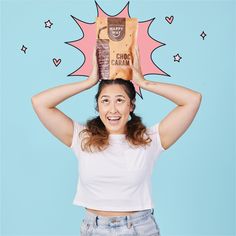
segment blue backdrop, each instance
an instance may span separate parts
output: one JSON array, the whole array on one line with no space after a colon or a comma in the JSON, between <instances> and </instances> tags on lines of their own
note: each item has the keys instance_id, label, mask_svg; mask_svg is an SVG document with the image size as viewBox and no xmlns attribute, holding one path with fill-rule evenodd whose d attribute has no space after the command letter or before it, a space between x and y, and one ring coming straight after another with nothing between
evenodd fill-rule
<instances>
[{"instance_id":1,"label":"blue backdrop","mask_svg":"<svg viewBox=\"0 0 236 236\"><path fill-rule=\"evenodd\" d=\"M149 32L152 37L166 44L153 53L153 61L172 77L149 75L145 79L182 85L202 93L202 101L200 109L192 124L185 134L156 161L152 182L155 207L155 216L160 228L162 236L171 236L236 235L235 214L235 62L235 11L236 5L234 1L144 1L130 0L130 15L142 21L155 17ZM41 91L62 84L83 80L86 78L77 76L71 77L66 76L83 64L83 55L76 49L64 43L82 37L82 32L69 15L72 15L86 22L94 22L97 13L94 1L52 1L12 1L1 1L1 148L1 235L8 236L27 235L32 236L67 235L65 236L79 235L79 229L85 209L71 204L76 190L77 176L77 161L72 151L49 133L39 121L31 106L31 97ZM142 90L143 101L138 95L136 113L143 117L143 122L147 125L151 125L161 120L175 107L174 103L155 94ZM96 86L67 100L57 107L72 118L82 123L96 114L94 108L94 95L98 87ZM97 1L105 12L114 16L126 5L127 1ZM53 24L51 29L45 28L43 23L49 19ZM52 61L54 57L63 60L57 68ZM166 23L165 16L175 16L172 24ZM179 62L174 62L173 57L178 53L182 58ZM203 30L207 35L204 40L200 35ZM21 49L23 45L27 47L26 54Z\"/></svg>"}]
</instances>

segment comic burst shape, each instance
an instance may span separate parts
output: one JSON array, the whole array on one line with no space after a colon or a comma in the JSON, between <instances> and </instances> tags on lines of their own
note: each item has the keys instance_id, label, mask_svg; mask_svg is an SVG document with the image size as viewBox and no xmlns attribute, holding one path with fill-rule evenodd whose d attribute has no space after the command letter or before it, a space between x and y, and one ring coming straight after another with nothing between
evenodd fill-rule
<instances>
[{"instance_id":1,"label":"comic burst shape","mask_svg":"<svg viewBox=\"0 0 236 236\"><path fill-rule=\"evenodd\" d=\"M155 18L144 21L138 23L138 37L137 41L139 48L141 67L142 72L144 76L153 74L157 75L170 76L156 65L152 59L152 54L154 50L160 47L166 45L163 43L158 41L150 36L149 32L149 28L151 24ZM88 77L92 69L92 58L93 50L96 44L96 22L90 23L82 21L71 15L71 16L80 28L83 34L82 38L72 41L66 43L72 46L81 51L84 56L84 61L82 65L68 76L84 76ZM96 1L95 2L97 10L97 17L120 17L131 18L129 12L129 1L126 5L118 14L112 16L103 11ZM136 91L141 98L142 98L140 87L132 80L131 81L134 85Z\"/></svg>"}]
</instances>

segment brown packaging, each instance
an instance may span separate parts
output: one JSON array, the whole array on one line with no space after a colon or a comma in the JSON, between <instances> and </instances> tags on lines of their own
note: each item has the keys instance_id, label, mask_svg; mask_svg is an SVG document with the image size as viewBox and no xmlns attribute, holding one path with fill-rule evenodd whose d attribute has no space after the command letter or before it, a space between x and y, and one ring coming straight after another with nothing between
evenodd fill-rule
<instances>
[{"instance_id":1,"label":"brown packaging","mask_svg":"<svg viewBox=\"0 0 236 236\"><path fill-rule=\"evenodd\" d=\"M97 34L96 50L98 62L99 74L99 79L111 79L122 78L126 80L132 80L132 70L129 65L132 61L133 64L133 55L134 49L137 43L138 22L137 18L131 18L109 17L96 17L96 36Z\"/></svg>"}]
</instances>

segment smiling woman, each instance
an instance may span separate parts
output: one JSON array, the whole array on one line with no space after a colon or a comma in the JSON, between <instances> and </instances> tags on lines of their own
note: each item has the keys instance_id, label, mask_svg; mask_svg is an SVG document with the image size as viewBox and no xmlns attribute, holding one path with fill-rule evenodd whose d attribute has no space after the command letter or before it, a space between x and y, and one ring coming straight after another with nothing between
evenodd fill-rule
<instances>
[{"instance_id":1,"label":"smiling woman","mask_svg":"<svg viewBox=\"0 0 236 236\"><path fill-rule=\"evenodd\" d=\"M144 136L146 129L145 125L141 122L141 117L135 115L134 112L135 106L136 94L134 86L130 81L119 78L114 80L102 80L99 85L98 91L95 97L97 105L96 104L96 109L99 113L99 116L91 120L87 120L86 127L88 127L80 132L87 133L86 138L83 139L82 148L87 151L98 150L103 150L108 147L109 143L109 134L125 134L128 142L132 145L145 145L151 142L150 138ZM129 116L131 118L129 121Z\"/></svg>"},{"instance_id":2,"label":"smiling woman","mask_svg":"<svg viewBox=\"0 0 236 236\"><path fill-rule=\"evenodd\" d=\"M135 93L131 86L133 86L131 82L120 79L114 80L103 80L99 85L98 94L97 92L96 99L97 105L96 109L99 113L102 121L105 126L107 131L112 134L126 133L126 124L128 120L130 113L133 112L135 99Z\"/></svg>"},{"instance_id":3,"label":"smiling woman","mask_svg":"<svg viewBox=\"0 0 236 236\"><path fill-rule=\"evenodd\" d=\"M77 189L73 204L85 207L86 213L81 226L81 236L94 235L111 235L113 231L117 235L131 235L160 236L160 230L153 214L154 206L152 196L151 181L152 173L155 161L163 151L167 150L189 127L197 112L201 101L201 93L176 85L145 80L140 69L138 49L134 55L134 61L131 65L134 82L142 88L171 100L178 105L160 122L156 122L152 127L145 127L140 117L135 115L135 97L136 93L132 82L118 78L114 80L101 80L98 87L98 91L95 97L96 101L96 109L100 114L96 117L87 121L84 126L67 116L56 107L59 103L72 96L92 87L99 82L98 68L95 50L94 49L93 60L93 69L89 78L84 81L63 85L44 91L32 97L32 104L35 111L41 121L52 134L73 150L79 162L79 173Z\"/></svg>"}]
</instances>

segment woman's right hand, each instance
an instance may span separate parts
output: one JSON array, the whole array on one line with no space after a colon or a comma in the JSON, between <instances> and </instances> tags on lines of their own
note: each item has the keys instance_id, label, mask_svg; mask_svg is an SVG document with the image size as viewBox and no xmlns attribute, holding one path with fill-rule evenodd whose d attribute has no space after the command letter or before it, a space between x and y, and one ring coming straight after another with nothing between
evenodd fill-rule
<instances>
[{"instance_id":1,"label":"woman's right hand","mask_svg":"<svg viewBox=\"0 0 236 236\"><path fill-rule=\"evenodd\" d=\"M90 75L87 80L92 83L92 86L97 84L97 83L99 80L98 66L96 52L96 46L93 51L92 62L92 71Z\"/></svg>"}]
</instances>

